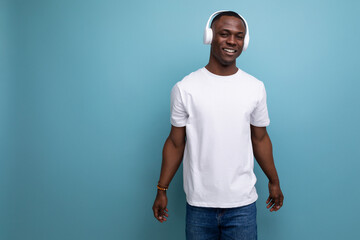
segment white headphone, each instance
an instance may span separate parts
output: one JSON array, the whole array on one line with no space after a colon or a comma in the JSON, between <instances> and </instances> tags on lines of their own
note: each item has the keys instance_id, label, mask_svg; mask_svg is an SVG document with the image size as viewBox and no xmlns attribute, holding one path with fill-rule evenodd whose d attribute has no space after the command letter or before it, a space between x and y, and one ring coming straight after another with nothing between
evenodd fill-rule
<instances>
[{"instance_id":1,"label":"white headphone","mask_svg":"<svg viewBox=\"0 0 360 240\"><path fill-rule=\"evenodd\" d=\"M209 25L209 24L213 17L214 17L220 13L222 12L226 12L229 10L222 10L214 13L210 16L207 22L204 33L204 37L203 40L204 44L211 44L213 37L213 32ZM243 50L241 51L245 51L247 49L249 42L249 30L248 25L245 19L239 14L238 14L242 19L245 23L246 31L244 42Z\"/></svg>"}]
</instances>

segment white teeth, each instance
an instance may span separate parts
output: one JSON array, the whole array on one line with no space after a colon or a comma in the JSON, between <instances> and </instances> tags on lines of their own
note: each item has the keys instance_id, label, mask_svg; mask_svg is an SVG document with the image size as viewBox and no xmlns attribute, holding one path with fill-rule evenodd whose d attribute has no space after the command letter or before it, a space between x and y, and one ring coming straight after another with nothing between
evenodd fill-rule
<instances>
[{"instance_id":1,"label":"white teeth","mask_svg":"<svg viewBox=\"0 0 360 240\"><path fill-rule=\"evenodd\" d=\"M226 49L224 48L225 51L230 53L234 53L236 51L231 49Z\"/></svg>"}]
</instances>

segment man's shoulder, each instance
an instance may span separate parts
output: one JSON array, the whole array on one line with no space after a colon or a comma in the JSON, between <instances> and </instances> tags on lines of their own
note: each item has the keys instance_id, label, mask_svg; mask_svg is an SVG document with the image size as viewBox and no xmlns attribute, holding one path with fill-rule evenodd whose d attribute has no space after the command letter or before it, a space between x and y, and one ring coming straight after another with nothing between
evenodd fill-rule
<instances>
[{"instance_id":1,"label":"man's shoulder","mask_svg":"<svg viewBox=\"0 0 360 240\"><path fill-rule=\"evenodd\" d=\"M202 68L200 68L190 73L182 78L182 80L178 81L176 84L181 88L185 88L190 87L195 84L195 85L200 81L203 79L202 74Z\"/></svg>"},{"instance_id":2,"label":"man's shoulder","mask_svg":"<svg viewBox=\"0 0 360 240\"><path fill-rule=\"evenodd\" d=\"M181 81L185 81L183 82L190 81L191 79L195 79L201 77L202 69L204 68L200 68L190 73L184 77Z\"/></svg>"},{"instance_id":3,"label":"man's shoulder","mask_svg":"<svg viewBox=\"0 0 360 240\"><path fill-rule=\"evenodd\" d=\"M256 77L243 70L239 68L238 68L240 72L240 74L239 74L243 80L249 81L248 82L256 85L260 85L264 83Z\"/></svg>"}]
</instances>

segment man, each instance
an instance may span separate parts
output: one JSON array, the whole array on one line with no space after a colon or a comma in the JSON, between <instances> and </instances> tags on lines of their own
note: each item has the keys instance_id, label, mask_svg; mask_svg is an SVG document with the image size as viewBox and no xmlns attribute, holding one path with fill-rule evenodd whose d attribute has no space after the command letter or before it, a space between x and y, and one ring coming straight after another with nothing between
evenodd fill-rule
<instances>
[{"instance_id":1,"label":"man","mask_svg":"<svg viewBox=\"0 0 360 240\"><path fill-rule=\"evenodd\" d=\"M163 158L157 194L153 207L154 216L158 221L163 222L167 220L168 215L166 190L182 161L184 156L183 169L184 190L186 194L186 239L257 239L256 210L255 203L258 197L255 187L256 178L253 171L254 156L269 180L269 196L266 203L271 212L279 210L283 204L283 196L273 159L271 142L266 130L270 122L267 109L265 88L262 82L236 67L236 59L247 46L249 39L249 31L246 21L237 13L230 11L218 11L211 16L216 15L211 24L210 38L205 34L204 41L212 42L209 63L204 67L190 74L180 81L176 83L171 92L171 132L165 143L163 150Z\"/></svg>"}]
</instances>

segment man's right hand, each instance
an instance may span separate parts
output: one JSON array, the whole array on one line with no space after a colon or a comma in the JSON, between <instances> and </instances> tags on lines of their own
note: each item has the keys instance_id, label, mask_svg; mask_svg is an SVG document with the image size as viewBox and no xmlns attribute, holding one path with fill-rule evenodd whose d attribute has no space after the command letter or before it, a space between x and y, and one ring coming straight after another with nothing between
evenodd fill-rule
<instances>
[{"instance_id":1,"label":"man's right hand","mask_svg":"<svg viewBox=\"0 0 360 240\"><path fill-rule=\"evenodd\" d=\"M162 223L162 222L168 220L164 217L166 217L170 216L166 213L168 212L167 205L168 200L167 199L166 192L161 190L158 190L157 195L152 208L155 218Z\"/></svg>"}]
</instances>

